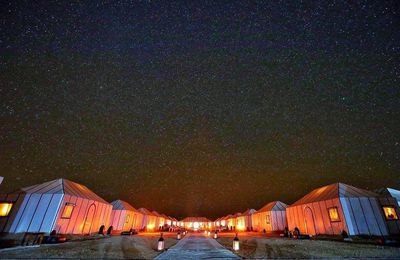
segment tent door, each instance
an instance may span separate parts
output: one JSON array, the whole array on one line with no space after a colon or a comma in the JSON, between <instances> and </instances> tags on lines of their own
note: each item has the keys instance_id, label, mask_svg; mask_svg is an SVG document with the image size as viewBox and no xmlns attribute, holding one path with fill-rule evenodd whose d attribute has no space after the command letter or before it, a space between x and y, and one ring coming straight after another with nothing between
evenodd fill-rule
<instances>
[{"instance_id":1,"label":"tent door","mask_svg":"<svg viewBox=\"0 0 400 260\"><path fill-rule=\"evenodd\" d=\"M96 208L95 204L92 204L89 208L86 215L85 221L83 226L83 230L82 233L85 234L90 234L96 209Z\"/></svg>"},{"instance_id":2,"label":"tent door","mask_svg":"<svg viewBox=\"0 0 400 260\"><path fill-rule=\"evenodd\" d=\"M312 210L308 207L306 207L304 211L305 218L305 222L306 232L308 235L316 235L316 231L314 217Z\"/></svg>"}]
</instances>

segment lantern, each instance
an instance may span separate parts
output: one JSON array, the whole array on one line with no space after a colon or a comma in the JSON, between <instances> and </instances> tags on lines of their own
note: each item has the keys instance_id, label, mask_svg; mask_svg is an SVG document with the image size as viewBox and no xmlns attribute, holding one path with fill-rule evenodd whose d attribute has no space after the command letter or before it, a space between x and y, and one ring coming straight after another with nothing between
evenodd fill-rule
<instances>
[{"instance_id":1,"label":"lantern","mask_svg":"<svg viewBox=\"0 0 400 260\"><path fill-rule=\"evenodd\" d=\"M162 232L158 241L158 248L157 246L158 251L160 251L164 250L165 244L164 237L163 239L163 234Z\"/></svg>"},{"instance_id":2,"label":"lantern","mask_svg":"<svg viewBox=\"0 0 400 260\"><path fill-rule=\"evenodd\" d=\"M207 235L207 231L205 229L204 234Z\"/></svg>"},{"instance_id":3,"label":"lantern","mask_svg":"<svg viewBox=\"0 0 400 260\"><path fill-rule=\"evenodd\" d=\"M207 235L210 236L210 231L209 232L208 230Z\"/></svg>"},{"instance_id":4,"label":"lantern","mask_svg":"<svg viewBox=\"0 0 400 260\"><path fill-rule=\"evenodd\" d=\"M239 246L239 241L237 233L236 234L236 235L234 239L233 240L233 250L238 251L240 247Z\"/></svg>"},{"instance_id":5,"label":"lantern","mask_svg":"<svg viewBox=\"0 0 400 260\"><path fill-rule=\"evenodd\" d=\"M179 231L177 234L177 240L180 240L181 238L181 233Z\"/></svg>"},{"instance_id":6,"label":"lantern","mask_svg":"<svg viewBox=\"0 0 400 260\"><path fill-rule=\"evenodd\" d=\"M217 239L218 238L218 234L216 230L214 234L214 239Z\"/></svg>"}]
</instances>

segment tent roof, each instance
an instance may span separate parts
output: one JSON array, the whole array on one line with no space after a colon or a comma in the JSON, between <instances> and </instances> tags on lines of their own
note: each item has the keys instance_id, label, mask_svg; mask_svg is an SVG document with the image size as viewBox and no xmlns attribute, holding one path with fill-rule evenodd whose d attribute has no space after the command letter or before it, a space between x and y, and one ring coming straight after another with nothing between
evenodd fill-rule
<instances>
[{"instance_id":1,"label":"tent roof","mask_svg":"<svg viewBox=\"0 0 400 260\"><path fill-rule=\"evenodd\" d=\"M127 210L137 212L140 212L131 205L129 203L122 200L116 200L112 202L109 204L113 205L113 210Z\"/></svg>"},{"instance_id":2,"label":"tent roof","mask_svg":"<svg viewBox=\"0 0 400 260\"><path fill-rule=\"evenodd\" d=\"M138 210L142 213L146 215L155 216L151 211L145 208L139 208Z\"/></svg>"},{"instance_id":3,"label":"tent roof","mask_svg":"<svg viewBox=\"0 0 400 260\"><path fill-rule=\"evenodd\" d=\"M288 206L288 205L280 201L272 201L274 202L270 202L265 205L260 209L256 212L261 212L278 211L285 211L285 210Z\"/></svg>"},{"instance_id":4,"label":"tent roof","mask_svg":"<svg viewBox=\"0 0 400 260\"><path fill-rule=\"evenodd\" d=\"M242 213L241 212L241 216L249 216L256 212L256 210L254 209L248 209Z\"/></svg>"},{"instance_id":5,"label":"tent roof","mask_svg":"<svg viewBox=\"0 0 400 260\"><path fill-rule=\"evenodd\" d=\"M376 192L383 195L388 196L390 196L394 198L398 201L400 201L400 190L392 189L394 188L382 188L376 191Z\"/></svg>"},{"instance_id":6,"label":"tent roof","mask_svg":"<svg viewBox=\"0 0 400 260\"><path fill-rule=\"evenodd\" d=\"M351 197L380 197L379 194L342 183L335 183L330 185L329 185L318 188L309 193L302 198L290 206L293 206L320 201L322 201L336 198Z\"/></svg>"},{"instance_id":7,"label":"tent roof","mask_svg":"<svg viewBox=\"0 0 400 260\"><path fill-rule=\"evenodd\" d=\"M164 217L156 211L152 211L153 214L158 217Z\"/></svg>"},{"instance_id":8,"label":"tent roof","mask_svg":"<svg viewBox=\"0 0 400 260\"><path fill-rule=\"evenodd\" d=\"M165 217L163 218L171 220L171 218L164 214L161 214L161 217Z\"/></svg>"},{"instance_id":9,"label":"tent roof","mask_svg":"<svg viewBox=\"0 0 400 260\"><path fill-rule=\"evenodd\" d=\"M92 200L98 201L103 203L110 204L100 197L88 188L85 186L63 178L54 180L43 183L23 188L20 190L28 194L65 194L82 198Z\"/></svg>"},{"instance_id":10,"label":"tent roof","mask_svg":"<svg viewBox=\"0 0 400 260\"><path fill-rule=\"evenodd\" d=\"M185 222L210 222L212 221L204 217L187 217L182 220L180 221Z\"/></svg>"}]
</instances>

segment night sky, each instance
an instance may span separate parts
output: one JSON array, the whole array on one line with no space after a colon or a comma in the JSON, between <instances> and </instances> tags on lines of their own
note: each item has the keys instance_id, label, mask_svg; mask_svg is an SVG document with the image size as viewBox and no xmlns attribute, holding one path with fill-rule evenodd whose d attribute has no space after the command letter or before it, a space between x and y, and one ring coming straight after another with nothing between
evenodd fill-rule
<instances>
[{"instance_id":1,"label":"night sky","mask_svg":"<svg viewBox=\"0 0 400 260\"><path fill-rule=\"evenodd\" d=\"M168 1L88 1L84 3L20 1L0 1L0 174L6 178L0 189L4 192L62 177L84 184L107 200L124 199L136 207L144 207L177 217L197 215L213 218L251 208L259 208L273 199L291 203L318 186L340 181L363 188L373 189L386 186L400 189L400 11L398 1L306 1L237 1L185 1L172 3Z\"/></svg>"}]
</instances>

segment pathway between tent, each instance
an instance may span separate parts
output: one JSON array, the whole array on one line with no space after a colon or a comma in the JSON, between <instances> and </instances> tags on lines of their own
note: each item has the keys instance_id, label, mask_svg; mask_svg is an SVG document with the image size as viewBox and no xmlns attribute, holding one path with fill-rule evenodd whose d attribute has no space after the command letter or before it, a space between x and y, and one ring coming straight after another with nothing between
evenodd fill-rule
<instances>
[{"instance_id":1,"label":"pathway between tent","mask_svg":"<svg viewBox=\"0 0 400 260\"><path fill-rule=\"evenodd\" d=\"M214 258L223 259L240 259L237 255L226 249L216 241L214 239L206 237L203 233L189 233L180 241L174 246L165 252L159 255L156 259L210 259Z\"/></svg>"}]
</instances>

